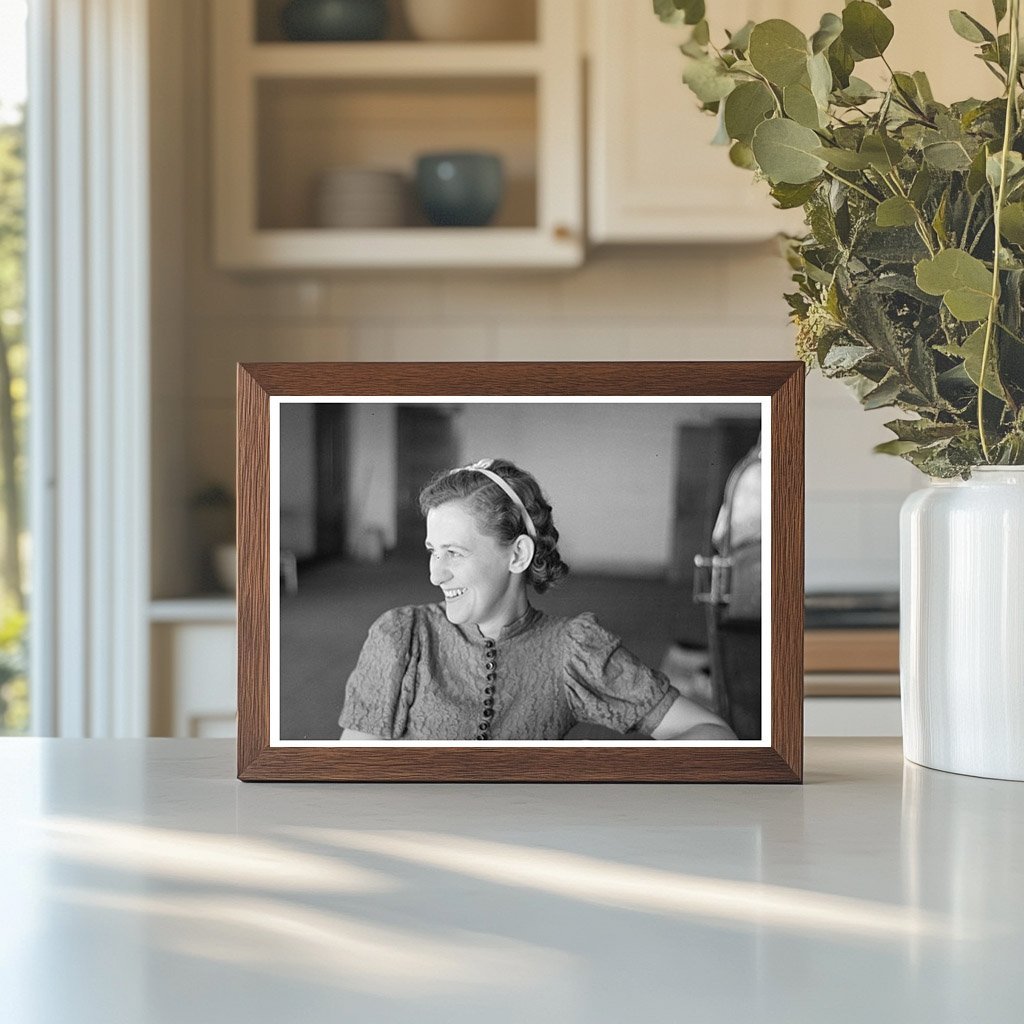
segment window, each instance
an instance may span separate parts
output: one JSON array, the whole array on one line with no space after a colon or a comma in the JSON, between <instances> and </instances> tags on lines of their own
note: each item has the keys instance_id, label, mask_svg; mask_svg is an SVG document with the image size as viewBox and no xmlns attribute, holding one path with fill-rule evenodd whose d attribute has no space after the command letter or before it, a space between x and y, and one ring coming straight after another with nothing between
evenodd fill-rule
<instances>
[{"instance_id":1,"label":"window","mask_svg":"<svg viewBox=\"0 0 1024 1024\"><path fill-rule=\"evenodd\" d=\"M26 644L27 630L26 560L30 557L25 510L25 451L28 399L26 383L27 355L25 336L25 212L26 0L0 0L0 736L27 732L30 718Z\"/></svg>"}]
</instances>

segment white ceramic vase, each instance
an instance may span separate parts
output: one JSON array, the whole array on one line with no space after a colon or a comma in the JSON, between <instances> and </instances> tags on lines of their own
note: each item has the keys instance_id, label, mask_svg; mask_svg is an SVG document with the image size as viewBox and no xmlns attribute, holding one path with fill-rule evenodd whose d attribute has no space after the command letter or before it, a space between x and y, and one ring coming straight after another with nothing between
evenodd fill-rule
<instances>
[{"instance_id":1,"label":"white ceramic vase","mask_svg":"<svg viewBox=\"0 0 1024 1024\"><path fill-rule=\"evenodd\" d=\"M1024 781L1024 467L976 467L970 480L937 480L908 497L901 512L901 591L900 662L904 754L910 760L924 766L962 774Z\"/></svg>"}]
</instances>

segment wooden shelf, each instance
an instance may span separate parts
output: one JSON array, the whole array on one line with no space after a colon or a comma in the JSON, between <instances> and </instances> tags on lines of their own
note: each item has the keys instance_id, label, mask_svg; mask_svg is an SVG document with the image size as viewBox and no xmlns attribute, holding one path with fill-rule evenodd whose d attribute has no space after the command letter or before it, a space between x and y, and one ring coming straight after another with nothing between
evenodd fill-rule
<instances>
[{"instance_id":1,"label":"wooden shelf","mask_svg":"<svg viewBox=\"0 0 1024 1024\"><path fill-rule=\"evenodd\" d=\"M823 629L805 631L804 662L805 673L886 673L891 674L899 672L899 635L897 629Z\"/></svg>"},{"instance_id":2,"label":"wooden shelf","mask_svg":"<svg viewBox=\"0 0 1024 1024\"><path fill-rule=\"evenodd\" d=\"M292 269L309 269L326 266L352 268L371 266L399 268L410 268L441 264L450 267L504 266L509 267L570 267L578 264L578 239L569 234L563 239L540 238L534 229L472 228L406 228L374 231L316 229L259 231L242 238L237 248L223 247L220 254L222 267L243 269L258 266Z\"/></svg>"},{"instance_id":3,"label":"wooden shelf","mask_svg":"<svg viewBox=\"0 0 1024 1024\"><path fill-rule=\"evenodd\" d=\"M265 43L252 45L240 59L254 77L328 78L380 78L490 76L535 76L543 69L544 53L535 43L501 43L439 44L415 42L389 43Z\"/></svg>"},{"instance_id":4,"label":"wooden shelf","mask_svg":"<svg viewBox=\"0 0 1024 1024\"><path fill-rule=\"evenodd\" d=\"M900 692L899 674L881 673L857 673L847 672L837 673L811 672L804 675L804 697L898 697Z\"/></svg>"}]
</instances>

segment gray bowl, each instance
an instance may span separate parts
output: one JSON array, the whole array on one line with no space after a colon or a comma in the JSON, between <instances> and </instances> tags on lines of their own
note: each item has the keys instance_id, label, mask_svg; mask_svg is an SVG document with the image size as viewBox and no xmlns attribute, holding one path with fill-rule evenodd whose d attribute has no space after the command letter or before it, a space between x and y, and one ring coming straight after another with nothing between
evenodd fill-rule
<instances>
[{"instance_id":1,"label":"gray bowl","mask_svg":"<svg viewBox=\"0 0 1024 1024\"><path fill-rule=\"evenodd\" d=\"M480 227L488 224L496 214L504 194L504 177L502 160L496 154L464 151L423 154L417 161L415 178L417 195L429 222L436 226Z\"/></svg>"},{"instance_id":2,"label":"gray bowl","mask_svg":"<svg viewBox=\"0 0 1024 1024\"><path fill-rule=\"evenodd\" d=\"M294 41L368 41L382 38L387 28L388 12L386 0L291 0L281 11L281 23L285 38Z\"/></svg>"}]
</instances>

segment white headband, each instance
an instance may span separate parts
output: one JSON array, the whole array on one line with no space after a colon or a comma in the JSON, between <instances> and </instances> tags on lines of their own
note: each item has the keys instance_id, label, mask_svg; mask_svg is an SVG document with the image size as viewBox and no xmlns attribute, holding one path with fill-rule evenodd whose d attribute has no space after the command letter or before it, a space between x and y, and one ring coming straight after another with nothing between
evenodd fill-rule
<instances>
[{"instance_id":1,"label":"white headband","mask_svg":"<svg viewBox=\"0 0 1024 1024\"><path fill-rule=\"evenodd\" d=\"M483 459L471 465L450 470L449 474L459 472L477 472L486 476L503 490L518 509L524 521L528 535L535 540L537 536L536 528L524 504L509 483L489 468L493 463L494 459Z\"/></svg>"}]
</instances>

